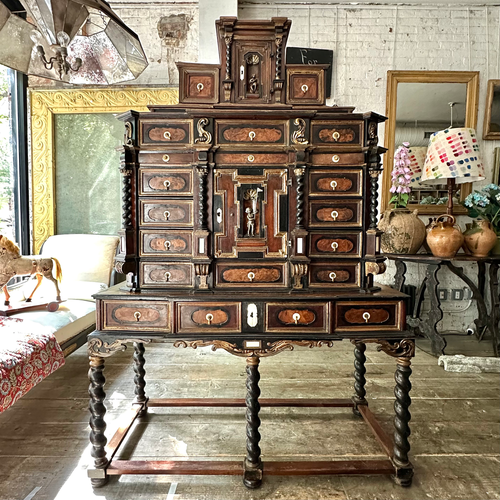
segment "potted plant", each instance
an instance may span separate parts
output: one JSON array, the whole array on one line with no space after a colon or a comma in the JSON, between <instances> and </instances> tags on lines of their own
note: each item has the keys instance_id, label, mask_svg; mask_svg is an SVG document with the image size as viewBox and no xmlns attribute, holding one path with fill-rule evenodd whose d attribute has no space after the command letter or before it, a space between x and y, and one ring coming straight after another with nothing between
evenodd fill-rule
<instances>
[{"instance_id":1,"label":"potted plant","mask_svg":"<svg viewBox=\"0 0 500 500\"><path fill-rule=\"evenodd\" d=\"M389 202L395 206L383 213L378 227L383 233L381 237L381 248L384 253L403 254L416 254L425 239L426 232L424 223L418 217L418 210L411 211L407 209L407 205L411 188L409 187L412 175L410 170L409 143L404 141L394 154L394 165L392 173L392 184L390 191L393 195Z\"/></svg>"},{"instance_id":2,"label":"potted plant","mask_svg":"<svg viewBox=\"0 0 500 500\"><path fill-rule=\"evenodd\" d=\"M480 220L473 222L473 225L464 233L466 245L474 256L485 257L493 249L493 254L500 254L500 187L495 184L490 184L476 191L467 196L463 203L468 210L469 217Z\"/></svg>"}]
</instances>

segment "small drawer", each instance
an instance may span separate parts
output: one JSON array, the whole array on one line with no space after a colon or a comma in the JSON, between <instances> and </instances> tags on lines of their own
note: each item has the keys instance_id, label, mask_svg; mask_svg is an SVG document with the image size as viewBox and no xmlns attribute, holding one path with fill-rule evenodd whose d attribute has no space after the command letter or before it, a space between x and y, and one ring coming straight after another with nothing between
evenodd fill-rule
<instances>
[{"instance_id":1,"label":"small drawer","mask_svg":"<svg viewBox=\"0 0 500 500\"><path fill-rule=\"evenodd\" d=\"M236 122L222 121L217 121L217 135L219 144L261 144L284 145L286 141L288 122L263 122L262 120L249 122L244 122L240 121Z\"/></svg>"},{"instance_id":2,"label":"small drawer","mask_svg":"<svg viewBox=\"0 0 500 500\"><path fill-rule=\"evenodd\" d=\"M262 287L267 288L280 287L284 287L288 285L288 264L282 263L263 265L248 263L243 264L216 264L216 286L220 288L257 288Z\"/></svg>"},{"instance_id":3,"label":"small drawer","mask_svg":"<svg viewBox=\"0 0 500 500\"><path fill-rule=\"evenodd\" d=\"M309 288L326 288L358 287L361 285L360 280L360 263L352 263L346 262L341 264L331 263L311 263L309 266Z\"/></svg>"},{"instance_id":4,"label":"small drawer","mask_svg":"<svg viewBox=\"0 0 500 500\"><path fill-rule=\"evenodd\" d=\"M360 257L361 241L361 233L355 232L351 233L333 233L327 234L323 233L317 234L311 233L309 240L310 244L309 251L309 257L330 257L334 258L351 257Z\"/></svg>"},{"instance_id":5,"label":"small drawer","mask_svg":"<svg viewBox=\"0 0 500 500\"><path fill-rule=\"evenodd\" d=\"M363 165L365 162L365 153L317 153L312 155L312 166L338 166L359 165Z\"/></svg>"},{"instance_id":6,"label":"small drawer","mask_svg":"<svg viewBox=\"0 0 500 500\"><path fill-rule=\"evenodd\" d=\"M149 301L145 302L137 301L104 301L104 323L103 330L117 330L170 332L170 304L167 302L159 302Z\"/></svg>"},{"instance_id":7,"label":"small drawer","mask_svg":"<svg viewBox=\"0 0 500 500\"><path fill-rule=\"evenodd\" d=\"M211 68L210 65L190 65L182 63L177 63L179 71L179 103L202 103L211 104L218 103L219 99L219 67L215 65Z\"/></svg>"},{"instance_id":8,"label":"small drawer","mask_svg":"<svg viewBox=\"0 0 500 500\"><path fill-rule=\"evenodd\" d=\"M166 152L145 152L141 151L139 154L139 162L141 165L164 166L190 166L194 161L194 157L192 152L174 152L170 151Z\"/></svg>"},{"instance_id":9,"label":"small drawer","mask_svg":"<svg viewBox=\"0 0 500 500\"><path fill-rule=\"evenodd\" d=\"M168 123L160 122L145 121L141 122L141 141L142 145L162 144L190 144L192 135L192 122L188 120L170 120Z\"/></svg>"},{"instance_id":10,"label":"small drawer","mask_svg":"<svg viewBox=\"0 0 500 500\"><path fill-rule=\"evenodd\" d=\"M342 201L326 201L314 200L309 203L309 228L326 227L361 227L362 223L362 200Z\"/></svg>"},{"instance_id":11,"label":"small drawer","mask_svg":"<svg viewBox=\"0 0 500 500\"><path fill-rule=\"evenodd\" d=\"M355 170L322 170L312 169L309 174L309 186L310 184L309 196L342 197L347 195L352 196L362 196L362 191L363 173L361 169Z\"/></svg>"},{"instance_id":12,"label":"small drawer","mask_svg":"<svg viewBox=\"0 0 500 500\"><path fill-rule=\"evenodd\" d=\"M140 195L144 195L183 196L193 196L193 186L192 169L183 169L185 170L177 169L168 170L150 169L141 168L139 176L139 189Z\"/></svg>"},{"instance_id":13,"label":"small drawer","mask_svg":"<svg viewBox=\"0 0 500 500\"><path fill-rule=\"evenodd\" d=\"M328 333L329 329L328 308L328 303L312 303L303 302L287 304L271 303L266 304L266 332L273 332L302 333L305 332Z\"/></svg>"},{"instance_id":14,"label":"small drawer","mask_svg":"<svg viewBox=\"0 0 500 500\"><path fill-rule=\"evenodd\" d=\"M296 66L292 65L287 65L287 104L313 104L322 105L325 101L325 83L324 85L325 75L324 68L320 66L316 65L305 66L305 65Z\"/></svg>"},{"instance_id":15,"label":"small drawer","mask_svg":"<svg viewBox=\"0 0 500 500\"><path fill-rule=\"evenodd\" d=\"M241 330L241 304L234 302L223 303L203 302L192 302L188 303L176 303L176 333L194 333L198 334L218 332L218 331L239 333Z\"/></svg>"},{"instance_id":16,"label":"small drawer","mask_svg":"<svg viewBox=\"0 0 500 500\"><path fill-rule=\"evenodd\" d=\"M188 231L144 231L140 230L140 256L147 256L188 257L192 255L192 232Z\"/></svg>"},{"instance_id":17,"label":"small drawer","mask_svg":"<svg viewBox=\"0 0 500 500\"><path fill-rule=\"evenodd\" d=\"M194 265L190 263L178 262L167 263L147 262L141 262L140 267L140 283L143 288L188 288L193 286L194 279Z\"/></svg>"},{"instance_id":18,"label":"small drawer","mask_svg":"<svg viewBox=\"0 0 500 500\"><path fill-rule=\"evenodd\" d=\"M161 200L140 200L140 224L146 226L182 227L193 226L193 201L183 200L169 200L165 201Z\"/></svg>"},{"instance_id":19,"label":"small drawer","mask_svg":"<svg viewBox=\"0 0 500 500\"><path fill-rule=\"evenodd\" d=\"M320 145L332 145L336 144L343 145L354 145L361 146L363 139L363 122L330 122L312 122L312 136L313 144Z\"/></svg>"},{"instance_id":20,"label":"small drawer","mask_svg":"<svg viewBox=\"0 0 500 500\"><path fill-rule=\"evenodd\" d=\"M242 153L227 153L221 152L215 154L215 162L218 166L229 165L268 165L279 166L287 164L289 159L287 153Z\"/></svg>"},{"instance_id":21,"label":"small drawer","mask_svg":"<svg viewBox=\"0 0 500 500\"><path fill-rule=\"evenodd\" d=\"M404 304L401 300L400 302L371 302L368 304L365 302L338 302L335 306L335 317L334 326L335 330L355 331L364 330L368 332L379 331L401 331L404 327Z\"/></svg>"}]
</instances>

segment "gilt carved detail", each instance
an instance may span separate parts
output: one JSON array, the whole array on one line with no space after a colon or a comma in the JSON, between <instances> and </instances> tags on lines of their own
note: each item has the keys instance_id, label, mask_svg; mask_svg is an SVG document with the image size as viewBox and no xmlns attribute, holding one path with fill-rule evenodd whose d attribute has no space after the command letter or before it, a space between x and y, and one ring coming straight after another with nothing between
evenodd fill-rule
<instances>
[{"instance_id":1,"label":"gilt carved detail","mask_svg":"<svg viewBox=\"0 0 500 500\"><path fill-rule=\"evenodd\" d=\"M150 343L151 339L128 338L122 339L116 339L109 343L99 338L91 338L88 343L88 352L89 356L108 357L119 351L125 351L127 348L127 344L136 342L143 343Z\"/></svg>"}]
</instances>

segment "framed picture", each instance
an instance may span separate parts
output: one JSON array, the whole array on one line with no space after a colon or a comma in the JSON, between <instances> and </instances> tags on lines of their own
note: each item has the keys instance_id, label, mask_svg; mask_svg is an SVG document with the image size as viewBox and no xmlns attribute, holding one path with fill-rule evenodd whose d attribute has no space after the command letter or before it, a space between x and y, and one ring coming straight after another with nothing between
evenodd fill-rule
<instances>
[{"instance_id":1,"label":"framed picture","mask_svg":"<svg viewBox=\"0 0 500 500\"><path fill-rule=\"evenodd\" d=\"M487 90L486 106L483 131L483 140L500 140L500 80L489 80Z\"/></svg>"},{"instance_id":2,"label":"framed picture","mask_svg":"<svg viewBox=\"0 0 500 500\"><path fill-rule=\"evenodd\" d=\"M494 151L494 156L493 171L492 182L498 185L500 185L500 147L496 147Z\"/></svg>"}]
</instances>

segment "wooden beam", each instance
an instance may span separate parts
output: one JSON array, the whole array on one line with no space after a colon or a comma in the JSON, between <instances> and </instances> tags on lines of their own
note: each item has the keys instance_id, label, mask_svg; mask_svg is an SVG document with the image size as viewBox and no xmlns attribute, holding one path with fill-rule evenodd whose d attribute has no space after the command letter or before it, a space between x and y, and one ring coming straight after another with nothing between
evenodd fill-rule
<instances>
[{"instance_id":1,"label":"wooden beam","mask_svg":"<svg viewBox=\"0 0 500 500\"><path fill-rule=\"evenodd\" d=\"M106 453L111 461L119 447L125 438L131 427L138 415L143 409L145 405L138 403L134 403L132 407L123 415L122 422L120 426L115 433L109 442L106 447Z\"/></svg>"},{"instance_id":2,"label":"wooden beam","mask_svg":"<svg viewBox=\"0 0 500 500\"><path fill-rule=\"evenodd\" d=\"M392 439L382 428L377 420L375 416L367 406L363 405L358 405L358 409L366 423L367 423L370 429L382 447L389 458L392 458L394 444Z\"/></svg>"},{"instance_id":3,"label":"wooden beam","mask_svg":"<svg viewBox=\"0 0 500 500\"><path fill-rule=\"evenodd\" d=\"M150 399L148 402L148 407L246 407L245 399L217 398L181 398L179 399ZM259 399L260 407L353 407L354 405L351 399L308 399L304 398L284 399L269 399L263 398Z\"/></svg>"}]
</instances>

